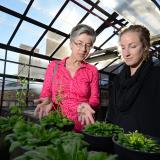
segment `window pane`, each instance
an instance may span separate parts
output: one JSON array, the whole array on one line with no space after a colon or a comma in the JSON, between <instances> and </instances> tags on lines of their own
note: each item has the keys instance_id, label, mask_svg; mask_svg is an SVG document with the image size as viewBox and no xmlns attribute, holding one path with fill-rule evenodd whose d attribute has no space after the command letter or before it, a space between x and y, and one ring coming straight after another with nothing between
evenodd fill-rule
<instances>
[{"instance_id":1,"label":"window pane","mask_svg":"<svg viewBox=\"0 0 160 160\"><path fill-rule=\"evenodd\" d=\"M14 61L15 62L19 62L20 56L20 54L16 52L8 51L7 54L7 60Z\"/></svg>"},{"instance_id":2,"label":"window pane","mask_svg":"<svg viewBox=\"0 0 160 160\"><path fill-rule=\"evenodd\" d=\"M64 39L65 38L55 33L49 31L46 35L46 55L51 55L53 52L59 45Z\"/></svg>"},{"instance_id":3,"label":"window pane","mask_svg":"<svg viewBox=\"0 0 160 160\"><path fill-rule=\"evenodd\" d=\"M103 21L99 19L100 18L93 16L95 15L90 14L83 22L83 23L91 26L96 30L103 22ZM96 22L96 23L95 24L95 22Z\"/></svg>"},{"instance_id":4,"label":"window pane","mask_svg":"<svg viewBox=\"0 0 160 160\"><path fill-rule=\"evenodd\" d=\"M44 55L46 55L46 38L44 37L41 41L37 47L38 48L34 50L34 52ZM37 49L38 49L38 50L37 51Z\"/></svg>"},{"instance_id":5,"label":"window pane","mask_svg":"<svg viewBox=\"0 0 160 160\"><path fill-rule=\"evenodd\" d=\"M61 31L66 33L70 33L71 30L73 26L75 26L85 14L86 12L86 11L72 2L69 2L67 6L64 9L58 18L55 22L52 27L57 29Z\"/></svg>"},{"instance_id":6,"label":"window pane","mask_svg":"<svg viewBox=\"0 0 160 160\"><path fill-rule=\"evenodd\" d=\"M0 50L0 59L4 59L5 57L5 50L1 49Z\"/></svg>"},{"instance_id":7,"label":"window pane","mask_svg":"<svg viewBox=\"0 0 160 160\"><path fill-rule=\"evenodd\" d=\"M1 61L0 59L0 67L1 65L0 69L0 73L3 73L4 71L4 61Z\"/></svg>"},{"instance_id":8,"label":"window pane","mask_svg":"<svg viewBox=\"0 0 160 160\"><path fill-rule=\"evenodd\" d=\"M34 67L30 67L30 78L34 78L33 79L35 78L40 79L44 79L44 77L46 69L43 69Z\"/></svg>"},{"instance_id":9,"label":"window pane","mask_svg":"<svg viewBox=\"0 0 160 160\"><path fill-rule=\"evenodd\" d=\"M99 34L99 35L96 40L95 45L95 46L99 46L104 42L105 42L107 38L108 38L114 33L114 29L112 27L108 27L110 28L107 28ZM118 38L116 34L115 36L110 39L103 47L103 49L111 47L117 46Z\"/></svg>"},{"instance_id":10,"label":"window pane","mask_svg":"<svg viewBox=\"0 0 160 160\"><path fill-rule=\"evenodd\" d=\"M15 36L11 44L12 45L18 47L19 47L23 44L29 47L30 48L32 48L38 40L40 36L41 36L44 31L45 30L41 28L32 24L27 22L23 22Z\"/></svg>"},{"instance_id":11,"label":"window pane","mask_svg":"<svg viewBox=\"0 0 160 160\"><path fill-rule=\"evenodd\" d=\"M29 102L33 102L33 100L39 98L40 93L43 85L43 83L41 82L30 81L29 86L29 95L28 99L29 97Z\"/></svg>"},{"instance_id":12,"label":"window pane","mask_svg":"<svg viewBox=\"0 0 160 160\"><path fill-rule=\"evenodd\" d=\"M19 20L19 19L9 15L2 12L0 12L0 36L1 34L0 39L0 43L2 43L6 44L10 38Z\"/></svg>"},{"instance_id":13,"label":"window pane","mask_svg":"<svg viewBox=\"0 0 160 160\"><path fill-rule=\"evenodd\" d=\"M0 0L0 5L1 5L5 7L20 13L22 14L26 8L29 2L28 0Z\"/></svg>"},{"instance_id":14,"label":"window pane","mask_svg":"<svg viewBox=\"0 0 160 160\"><path fill-rule=\"evenodd\" d=\"M44 79L44 75L47 67L49 63L49 61L45 60L43 60L39 58L32 57L31 60L31 65L38 66L36 67L30 67L30 77L33 78L40 79ZM41 67L43 68L40 68Z\"/></svg>"},{"instance_id":15,"label":"window pane","mask_svg":"<svg viewBox=\"0 0 160 160\"><path fill-rule=\"evenodd\" d=\"M26 76L24 77L28 76L29 67L25 64L29 64L29 56L14 52L10 51L8 51L7 57L8 58L6 59L11 61L23 63L24 64L16 64L8 62L7 63L7 73L11 74L14 74L13 73L17 75L18 74L20 76ZM10 72L10 67L11 69L11 73Z\"/></svg>"},{"instance_id":16,"label":"window pane","mask_svg":"<svg viewBox=\"0 0 160 160\"><path fill-rule=\"evenodd\" d=\"M31 60L31 65L37 66L40 67L47 68L47 67L49 63L49 61L48 60L44 60L40 58L32 57Z\"/></svg>"},{"instance_id":17,"label":"window pane","mask_svg":"<svg viewBox=\"0 0 160 160\"><path fill-rule=\"evenodd\" d=\"M70 48L69 47L69 40L67 40L61 47L53 56L53 58L63 59L64 58L68 56L70 56L71 52Z\"/></svg>"},{"instance_id":18,"label":"window pane","mask_svg":"<svg viewBox=\"0 0 160 160\"><path fill-rule=\"evenodd\" d=\"M34 1L27 15L27 16L37 20L38 21L43 22L41 23L49 24L57 13L58 11L61 7L65 1L63 0L44 0L46 1L42 0L34 0Z\"/></svg>"},{"instance_id":19,"label":"window pane","mask_svg":"<svg viewBox=\"0 0 160 160\"><path fill-rule=\"evenodd\" d=\"M20 86L16 79L6 78L5 81L4 93L3 100L3 107L9 107L9 106L17 104L16 92L20 87Z\"/></svg>"},{"instance_id":20,"label":"window pane","mask_svg":"<svg viewBox=\"0 0 160 160\"><path fill-rule=\"evenodd\" d=\"M19 74L18 73L18 64L14 64L14 63L7 62L6 65L6 74L15 75Z\"/></svg>"}]
</instances>

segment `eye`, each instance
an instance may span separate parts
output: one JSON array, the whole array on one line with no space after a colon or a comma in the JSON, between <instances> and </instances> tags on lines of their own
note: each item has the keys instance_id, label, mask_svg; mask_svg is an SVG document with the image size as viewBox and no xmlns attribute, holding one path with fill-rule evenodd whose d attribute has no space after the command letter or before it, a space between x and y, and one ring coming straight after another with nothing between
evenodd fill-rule
<instances>
[{"instance_id":1,"label":"eye","mask_svg":"<svg viewBox=\"0 0 160 160\"><path fill-rule=\"evenodd\" d=\"M137 46L136 45L132 45L131 48L136 48Z\"/></svg>"},{"instance_id":2,"label":"eye","mask_svg":"<svg viewBox=\"0 0 160 160\"><path fill-rule=\"evenodd\" d=\"M87 48L91 48L93 46L89 45L86 45Z\"/></svg>"},{"instance_id":3,"label":"eye","mask_svg":"<svg viewBox=\"0 0 160 160\"><path fill-rule=\"evenodd\" d=\"M79 48L80 47L81 47L85 46L81 43L78 43Z\"/></svg>"}]
</instances>

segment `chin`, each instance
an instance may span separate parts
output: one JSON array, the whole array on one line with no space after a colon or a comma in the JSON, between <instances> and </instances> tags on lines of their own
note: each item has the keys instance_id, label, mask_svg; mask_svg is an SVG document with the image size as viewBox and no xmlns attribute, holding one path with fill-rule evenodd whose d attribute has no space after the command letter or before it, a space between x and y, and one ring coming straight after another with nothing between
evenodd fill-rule
<instances>
[{"instance_id":1,"label":"chin","mask_svg":"<svg viewBox=\"0 0 160 160\"><path fill-rule=\"evenodd\" d=\"M126 65L130 66L134 66L136 63L130 60L125 60L124 63L125 61Z\"/></svg>"},{"instance_id":2,"label":"chin","mask_svg":"<svg viewBox=\"0 0 160 160\"><path fill-rule=\"evenodd\" d=\"M82 58L78 58L78 61L82 61L86 59L84 57Z\"/></svg>"},{"instance_id":3,"label":"chin","mask_svg":"<svg viewBox=\"0 0 160 160\"><path fill-rule=\"evenodd\" d=\"M127 64L126 65L130 66L134 64L133 63L128 61L123 61Z\"/></svg>"}]
</instances>

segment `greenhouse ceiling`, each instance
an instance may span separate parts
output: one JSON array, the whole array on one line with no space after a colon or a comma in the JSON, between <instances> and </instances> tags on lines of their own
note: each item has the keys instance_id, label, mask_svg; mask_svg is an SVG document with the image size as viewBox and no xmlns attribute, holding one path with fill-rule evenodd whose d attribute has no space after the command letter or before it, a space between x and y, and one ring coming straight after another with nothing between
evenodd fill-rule
<instances>
[{"instance_id":1,"label":"greenhouse ceiling","mask_svg":"<svg viewBox=\"0 0 160 160\"><path fill-rule=\"evenodd\" d=\"M4 63L4 61L10 62L16 60L17 53L38 58L41 58L45 60L60 59L64 58L66 56L70 55L69 44L69 34L73 26L74 26L80 23L91 25L96 31L97 35L97 39L93 49L91 51L90 55L87 59L87 61L97 66L98 69L101 70L113 72L117 68L117 64L121 64L121 60L119 58L117 49L118 43L118 33L122 28L131 24L141 24L147 27L151 31L152 41L152 46L150 50L155 57L160 58L160 0L84 0L15 0L0 0L0 64ZM11 56L11 59L5 57L5 51L15 53L15 56Z\"/></svg>"}]
</instances>

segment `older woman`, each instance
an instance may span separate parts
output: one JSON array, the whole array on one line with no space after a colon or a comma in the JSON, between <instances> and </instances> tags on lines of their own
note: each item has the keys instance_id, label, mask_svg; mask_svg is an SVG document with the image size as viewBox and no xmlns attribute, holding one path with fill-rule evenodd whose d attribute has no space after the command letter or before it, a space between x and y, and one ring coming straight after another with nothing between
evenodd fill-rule
<instances>
[{"instance_id":1,"label":"older woman","mask_svg":"<svg viewBox=\"0 0 160 160\"><path fill-rule=\"evenodd\" d=\"M98 107L99 103L99 86L98 82L99 80L98 71L95 66L93 66L85 62L85 58L88 56L89 52L93 45L96 39L96 34L93 28L87 25L79 24L73 28L70 34L70 47L72 52L70 57L68 57L59 62L58 61L58 66L55 75L53 77L53 71L56 65L56 61L52 61L48 66L46 71L45 78L39 101L42 102L36 106L35 113L40 118L48 114L48 113L52 108L57 101L56 97L57 93L60 93L62 111L67 117L75 122L75 131L82 131L83 125L87 124L94 123L94 119L93 114L96 112L92 109Z\"/></svg>"},{"instance_id":2,"label":"older woman","mask_svg":"<svg viewBox=\"0 0 160 160\"><path fill-rule=\"evenodd\" d=\"M122 31L120 35L120 44L122 51L122 56L125 63L124 67L121 72L116 78L113 84L110 100L110 103L108 113L108 120L123 127L125 131L133 131L138 130L138 131L148 135L160 137L160 129L159 125L160 119L159 113L160 115L160 67L154 66L152 61L152 57L149 55L150 41L150 34L148 29L143 26L139 25L131 25L131 26Z\"/></svg>"}]
</instances>

